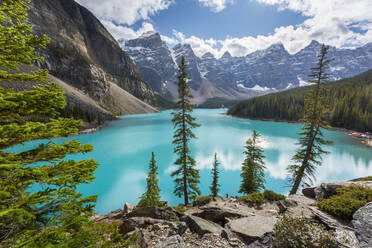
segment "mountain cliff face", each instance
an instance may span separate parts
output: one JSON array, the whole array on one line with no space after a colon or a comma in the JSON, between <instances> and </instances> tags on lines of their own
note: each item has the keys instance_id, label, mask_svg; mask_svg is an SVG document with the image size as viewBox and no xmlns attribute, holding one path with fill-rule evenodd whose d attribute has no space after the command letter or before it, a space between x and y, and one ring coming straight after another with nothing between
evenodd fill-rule
<instances>
[{"instance_id":1,"label":"mountain cliff face","mask_svg":"<svg viewBox=\"0 0 372 248\"><path fill-rule=\"evenodd\" d=\"M137 39L127 41L123 40L119 40L119 44L127 49L125 51L132 57L146 81L157 91L161 92L165 89L163 83L165 84L169 81L174 81L177 75L177 66L171 52L164 41L162 41L160 36L161 35L149 32L151 33L146 33ZM162 82L160 84L158 78L160 77Z\"/></svg>"},{"instance_id":2,"label":"mountain cliff face","mask_svg":"<svg viewBox=\"0 0 372 248\"><path fill-rule=\"evenodd\" d=\"M144 66L152 68L160 77L164 88L169 90L175 86L168 82L176 82L176 65L182 56L187 60L188 72L191 78L190 87L194 90L196 95L205 98L221 97L233 99L246 98L250 96L270 93L295 87L307 85L310 68L316 66L317 56L321 48L321 44L314 41L296 54L289 54L281 43L275 44L266 49L257 51L242 57L232 57L227 51L221 58L217 59L210 53L206 53L200 58L195 55L190 45L186 44L179 44L172 48L168 48L157 33L149 33L140 38L120 43L122 47L133 59L138 66ZM333 60L330 64L331 80L336 80L357 75L372 68L372 43L356 49L338 49L330 46L328 57ZM166 68L169 73L165 75L159 68ZM159 48L161 43L161 53Z\"/></svg>"},{"instance_id":3,"label":"mountain cliff face","mask_svg":"<svg viewBox=\"0 0 372 248\"><path fill-rule=\"evenodd\" d=\"M30 4L29 17L31 23L34 24L34 32L38 34L46 34L52 39L47 48L41 51L40 55L44 57L45 61L37 66L48 69L50 74L82 92L94 100L102 107L116 114L127 114L128 110L119 106L119 108L117 103L127 99L129 95L133 95L145 104L155 104L155 98L153 89L144 81L135 65L130 58L120 47L116 41L92 13L72 0L40 0L34 1ZM133 113L137 112L134 108L128 112ZM155 110L149 106L148 111L151 112Z\"/></svg>"}]
</instances>

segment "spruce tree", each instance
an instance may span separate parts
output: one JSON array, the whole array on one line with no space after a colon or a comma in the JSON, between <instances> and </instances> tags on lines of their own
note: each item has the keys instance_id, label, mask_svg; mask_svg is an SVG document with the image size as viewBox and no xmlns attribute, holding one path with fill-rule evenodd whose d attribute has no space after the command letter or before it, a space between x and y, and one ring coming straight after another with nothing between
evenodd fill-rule
<instances>
[{"instance_id":1,"label":"spruce tree","mask_svg":"<svg viewBox=\"0 0 372 248\"><path fill-rule=\"evenodd\" d=\"M253 130L253 134L251 138L247 140L244 153L246 157L242 165L242 170L241 175L242 181L240 186L239 193L248 194L256 192L259 192L259 190L264 189L265 178L264 174L265 166L263 160L265 157L263 154L263 149L258 145L260 134Z\"/></svg>"},{"instance_id":2,"label":"spruce tree","mask_svg":"<svg viewBox=\"0 0 372 248\"><path fill-rule=\"evenodd\" d=\"M142 207L159 206L160 204L160 189L158 183L158 167L156 164L154 152L152 152L152 157L149 164L149 169L148 176L146 180L147 184L146 188L146 192L140 197L140 201L138 205L138 207Z\"/></svg>"},{"instance_id":3,"label":"spruce tree","mask_svg":"<svg viewBox=\"0 0 372 248\"><path fill-rule=\"evenodd\" d=\"M212 178L213 176L212 185L210 187L211 192L211 196L216 197L218 194L220 190L220 184L218 182L219 176L219 172L218 168L220 164L218 160L217 159L217 153L215 153L213 166L212 171Z\"/></svg>"},{"instance_id":4,"label":"spruce tree","mask_svg":"<svg viewBox=\"0 0 372 248\"><path fill-rule=\"evenodd\" d=\"M304 124L300 133L299 144L300 147L292 158L294 164L288 166L287 170L289 174L289 182L292 186L290 194L296 194L301 183L311 184L314 177L315 170L317 166L321 165L321 155L329 153L321 147L333 143L323 138L322 128L326 128L325 113L327 109L324 95L325 91L323 84L329 79L329 73L326 72L330 61L326 57L328 50L327 46L323 45L320 54L319 53L317 66L311 69L309 77L313 78L309 81L315 84L315 87L312 87L305 99L305 105L304 116L302 120Z\"/></svg>"},{"instance_id":5,"label":"spruce tree","mask_svg":"<svg viewBox=\"0 0 372 248\"><path fill-rule=\"evenodd\" d=\"M92 145L84 145L74 140L57 143L50 139L58 137L66 137L77 132L82 121L65 118L56 118L58 109L63 109L66 103L63 91L56 84L48 83L48 70L32 69L31 65L44 59L36 55L37 50L45 47L50 40L46 35L40 36L31 34L32 26L28 24L27 13L29 0L2 0L0 4L0 82L12 83L16 81L34 85L32 89L20 91L0 87L0 247L91 247L97 242L98 237L88 229L89 225L88 221L96 196L83 197L76 190L78 185L91 182L94 178L94 172L98 165L93 159L77 161L64 158L68 154L92 152ZM8 148L38 139L48 140L33 148L24 147L21 152L11 152ZM22 64L30 67L31 72L23 72L19 69Z\"/></svg>"},{"instance_id":6,"label":"spruce tree","mask_svg":"<svg viewBox=\"0 0 372 248\"><path fill-rule=\"evenodd\" d=\"M189 146L189 142L197 136L191 130L199 126L195 121L196 120L191 114L195 105L190 103L190 99L193 97L190 93L188 82L189 77L186 71L186 65L184 57L182 57L179 67L178 86L178 100L175 108L172 114L172 120L175 130L174 137L173 135L174 152L178 157L174 164L178 167L170 176L175 177L175 188L174 193L179 197L184 197L184 204L188 206L190 198L194 198L201 194L198 187L199 179L199 170L195 168L195 161L191 154Z\"/></svg>"}]
</instances>

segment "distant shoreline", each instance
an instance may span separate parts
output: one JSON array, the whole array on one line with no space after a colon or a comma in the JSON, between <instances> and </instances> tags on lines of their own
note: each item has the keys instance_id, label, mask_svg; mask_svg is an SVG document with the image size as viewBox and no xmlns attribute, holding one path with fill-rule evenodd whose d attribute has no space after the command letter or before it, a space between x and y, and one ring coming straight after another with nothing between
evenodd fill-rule
<instances>
[{"instance_id":1,"label":"distant shoreline","mask_svg":"<svg viewBox=\"0 0 372 248\"><path fill-rule=\"evenodd\" d=\"M281 122L288 123L292 123L303 124L300 122L296 121L280 120L268 118L259 118L243 117L231 115L228 115L227 113L224 115L236 118L245 119L257 120L262 121ZM372 139L368 138L363 138L351 137L359 141L359 143L367 147L371 147L372 149ZM358 132L360 131L351 130L344 128L339 127L335 127L329 126L329 128L327 129L344 132L350 136L350 133L354 132Z\"/></svg>"}]
</instances>

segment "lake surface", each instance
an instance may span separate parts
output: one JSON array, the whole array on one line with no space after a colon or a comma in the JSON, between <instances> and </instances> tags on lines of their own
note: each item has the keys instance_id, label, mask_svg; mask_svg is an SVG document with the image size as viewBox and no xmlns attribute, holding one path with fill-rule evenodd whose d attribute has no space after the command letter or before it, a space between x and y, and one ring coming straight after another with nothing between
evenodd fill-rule
<instances>
[{"instance_id":1,"label":"lake surface","mask_svg":"<svg viewBox=\"0 0 372 248\"><path fill-rule=\"evenodd\" d=\"M94 152L84 155L79 154L66 157L77 160L88 158L93 158L101 164L95 173L96 179L92 184L80 186L79 190L85 195L99 194L96 209L97 213L105 213L122 207L126 201L136 205L140 196L145 190L145 180L152 151L154 151L159 169L159 181L162 199L168 201L170 205L175 205L183 201L173 195L174 184L170 174L175 168L173 164L176 158L172 147L173 126L171 122L170 110L155 114L124 116L120 120L111 122L105 127L97 132L64 139L57 139L58 142L75 138L81 142L93 144ZM200 188L203 195L209 194L209 187L212 180L210 171L215 151L221 164L220 183L222 185L221 194L237 195L240 183L240 172L245 142L252 135L252 130L256 129L263 137L262 146L265 150L266 174L266 188L282 193L288 193L289 189L286 185L286 168L296 149L296 144L301 125L292 123L260 121L254 120L233 118L225 115L226 109L196 109L194 115L202 126L194 130L198 138L191 143L192 153L197 162L201 178ZM334 144L327 148L331 153L323 158L323 165L317 169L317 183L352 179L365 176L372 175L372 149L361 145L353 138L342 132L336 131L325 131L326 138L333 140ZM12 150L22 150L36 145L41 142L37 141L16 147Z\"/></svg>"}]
</instances>

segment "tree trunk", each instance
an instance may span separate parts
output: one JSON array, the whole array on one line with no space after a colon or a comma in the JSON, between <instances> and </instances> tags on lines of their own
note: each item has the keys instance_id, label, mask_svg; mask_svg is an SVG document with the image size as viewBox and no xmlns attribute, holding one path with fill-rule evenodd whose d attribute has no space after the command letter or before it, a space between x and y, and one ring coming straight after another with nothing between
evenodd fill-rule
<instances>
[{"instance_id":1,"label":"tree trunk","mask_svg":"<svg viewBox=\"0 0 372 248\"><path fill-rule=\"evenodd\" d=\"M182 126L183 144L183 155L182 153L183 159L183 173L184 191L184 203L186 207L188 204L188 199L187 180L187 157L186 150L187 142L186 133L185 114L185 106L184 102L185 100L183 96L183 101L182 120Z\"/></svg>"}]
</instances>

